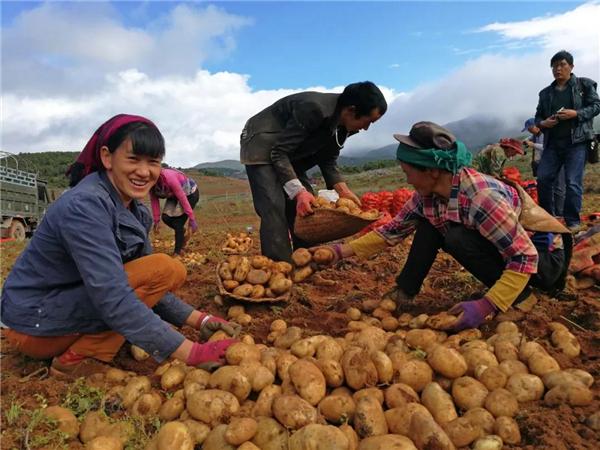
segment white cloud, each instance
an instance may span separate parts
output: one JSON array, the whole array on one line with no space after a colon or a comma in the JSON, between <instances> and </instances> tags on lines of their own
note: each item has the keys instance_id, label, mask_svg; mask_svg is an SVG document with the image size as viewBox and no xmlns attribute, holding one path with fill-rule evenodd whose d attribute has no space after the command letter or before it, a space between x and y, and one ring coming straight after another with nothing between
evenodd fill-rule
<instances>
[{"instance_id":1,"label":"white cloud","mask_svg":"<svg viewBox=\"0 0 600 450\"><path fill-rule=\"evenodd\" d=\"M248 75L224 72L211 73L200 68L203 62L221 52L225 54L235 47L235 31L249 23L248 19L232 15L216 7L200 8L182 5L173 8L168 16L155 20L151 31L125 27L107 5L95 4L93 13L77 4L45 4L24 14L10 28L3 30L3 99L2 150L13 151L80 150L101 121L117 113L124 112L145 115L156 122L167 140L167 162L185 167L205 161L236 159L239 155L239 132L248 118L281 97L297 91L288 89L254 91L248 84ZM386 87L382 88L390 106L387 114L367 132L350 139L344 151L351 152L361 148L375 148L393 143L391 133L408 130L411 124L419 120L430 120L445 123L476 114L491 115L514 126L515 132L520 131L521 119L534 114L539 90L551 81L549 58L564 47L575 55L575 73L598 80L600 76L599 22L600 6L595 3L578 7L565 14L535 18L529 21L487 25L476 31L498 34L501 46L461 64L457 58L457 69L445 78L419 86L411 92L399 93ZM518 54L501 50L533 42L538 46ZM339 92L343 87L308 86L304 89ZM113 55L106 55L109 49L116 46L119 50ZM109 37L101 29L110 29Z\"/></svg>"}]
</instances>

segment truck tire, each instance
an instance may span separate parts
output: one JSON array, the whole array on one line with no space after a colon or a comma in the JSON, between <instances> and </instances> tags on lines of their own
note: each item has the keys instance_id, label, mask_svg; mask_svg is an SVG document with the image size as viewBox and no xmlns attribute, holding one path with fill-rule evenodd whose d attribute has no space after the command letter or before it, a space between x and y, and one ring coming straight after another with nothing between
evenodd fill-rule
<instances>
[{"instance_id":1,"label":"truck tire","mask_svg":"<svg viewBox=\"0 0 600 450\"><path fill-rule=\"evenodd\" d=\"M21 241L25 240L26 234L26 232L24 224L18 220L13 220L10 226L9 231L9 236L17 241Z\"/></svg>"}]
</instances>

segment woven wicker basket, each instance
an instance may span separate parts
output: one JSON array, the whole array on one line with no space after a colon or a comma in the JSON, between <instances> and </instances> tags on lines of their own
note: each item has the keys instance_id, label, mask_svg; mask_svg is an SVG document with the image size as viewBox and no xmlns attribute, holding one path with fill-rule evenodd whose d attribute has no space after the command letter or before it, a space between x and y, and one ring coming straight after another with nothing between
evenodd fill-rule
<instances>
[{"instance_id":1,"label":"woven wicker basket","mask_svg":"<svg viewBox=\"0 0 600 450\"><path fill-rule=\"evenodd\" d=\"M297 216L294 227L294 233L301 239L311 244L318 244L332 241L353 235L371 223L377 221L380 217L372 219L366 219L341 211L330 209L316 209L313 214L303 217Z\"/></svg>"},{"instance_id":2,"label":"woven wicker basket","mask_svg":"<svg viewBox=\"0 0 600 450\"><path fill-rule=\"evenodd\" d=\"M247 302L257 303L266 302L286 302L290 300L291 294L291 288L284 294L278 297L272 298L260 298L258 299L236 295L226 290L223 285L222 281L219 275L219 269L222 264L218 264L216 269L216 273L217 285L220 295L237 300Z\"/></svg>"}]
</instances>

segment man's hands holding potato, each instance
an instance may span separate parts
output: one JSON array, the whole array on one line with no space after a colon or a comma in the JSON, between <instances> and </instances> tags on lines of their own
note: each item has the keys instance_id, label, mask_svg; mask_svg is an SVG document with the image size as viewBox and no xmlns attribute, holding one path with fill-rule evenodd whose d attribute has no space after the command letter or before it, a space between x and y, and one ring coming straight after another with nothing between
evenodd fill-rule
<instances>
[{"instance_id":1,"label":"man's hands holding potato","mask_svg":"<svg viewBox=\"0 0 600 450\"><path fill-rule=\"evenodd\" d=\"M350 190L345 182L340 182L335 185L334 188L338 194L340 198L346 198L351 200L360 207L362 205L359 197Z\"/></svg>"},{"instance_id":2,"label":"man's hands holding potato","mask_svg":"<svg viewBox=\"0 0 600 450\"><path fill-rule=\"evenodd\" d=\"M296 202L296 209L297 215L302 216L300 217L306 216L313 213L312 205L315 201L315 197L307 190L302 190L295 196Z\"/></svg>"}]
</instances>

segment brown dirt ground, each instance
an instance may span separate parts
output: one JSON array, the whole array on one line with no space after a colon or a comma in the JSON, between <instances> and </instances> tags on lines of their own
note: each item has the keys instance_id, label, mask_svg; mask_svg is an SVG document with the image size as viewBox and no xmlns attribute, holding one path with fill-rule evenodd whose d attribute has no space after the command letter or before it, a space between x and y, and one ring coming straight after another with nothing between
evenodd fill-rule
<instances>
[{"instance_id":1,"label":"brown dirt ground","mask_svg":"<svg viewBox=\"0 0 600 450\"><path fill-rule=\"evenodd\" d=\"M307 334L327 333L336 336L343 336L347 331L346 309L351 306L359 307L364 299L377 299L392 287L395 275L402 266L409 246L408 242L369 260L361 261L352 258L333 268L321 271L322 277L337 281L335 286L316 286L309 281L296 285L290 302L283 304L244 304L253 321L246 329L259 342L264 342L272 320L280 317L290 324L304 328ZM597 286L588 290L567 293L561 301L544 296L530 313L514 313L510 316L530 338L537 338L557 358L562 368L575 367L588 371L597 379L600 374L600 313L599 290ZM593 388L595 401L588 407L547 407L539 402L523 405L518 417L522 438L521 446L506 446L513 449L600 449L600 434L585 425L585 419L594 412L600 410L600 386L597 382ZM35 376L23 383L21 378L48 364L19 356L2 338L1 381L2 414L1 419L2 437L0 443L2 448L21 448L6 422L5 411L11 401L24 402L25 407L36 408L40 394L50 405L60 403L68 387L65 382ZM198 308L225 316L227 308L236 303L226 300L222 307L213 302L217 292L215 282L215 266L222 258L221 252L214 249L226 238L223 231L204 231L195 236L188 249L208 256L208 262L188 267L188 281L177 293L183 299ZM432 313L447 309L457 301L481 290L481 286L448 255L440 254L420 295L409 309L411 313ZM582 347L581 356L570 360L552 350L547 324L551 321L560 321L566 324L577 337ZM148 375L156 368L156 363L150 361L138 362L132 359L124 347L115 359L115 366ZM228 222L233 228L248 225L257 225L255 216L239 216L234 224ZM156 251L168 251L173 243L163 239L157 247ZM497 320L483 327L484 334L489 335L495 327ZM193 338L194 332L190 329L183 329L186 335ZM258 243L254 242L253 252L259 254Z\"/></svg>"}]
</instances>

